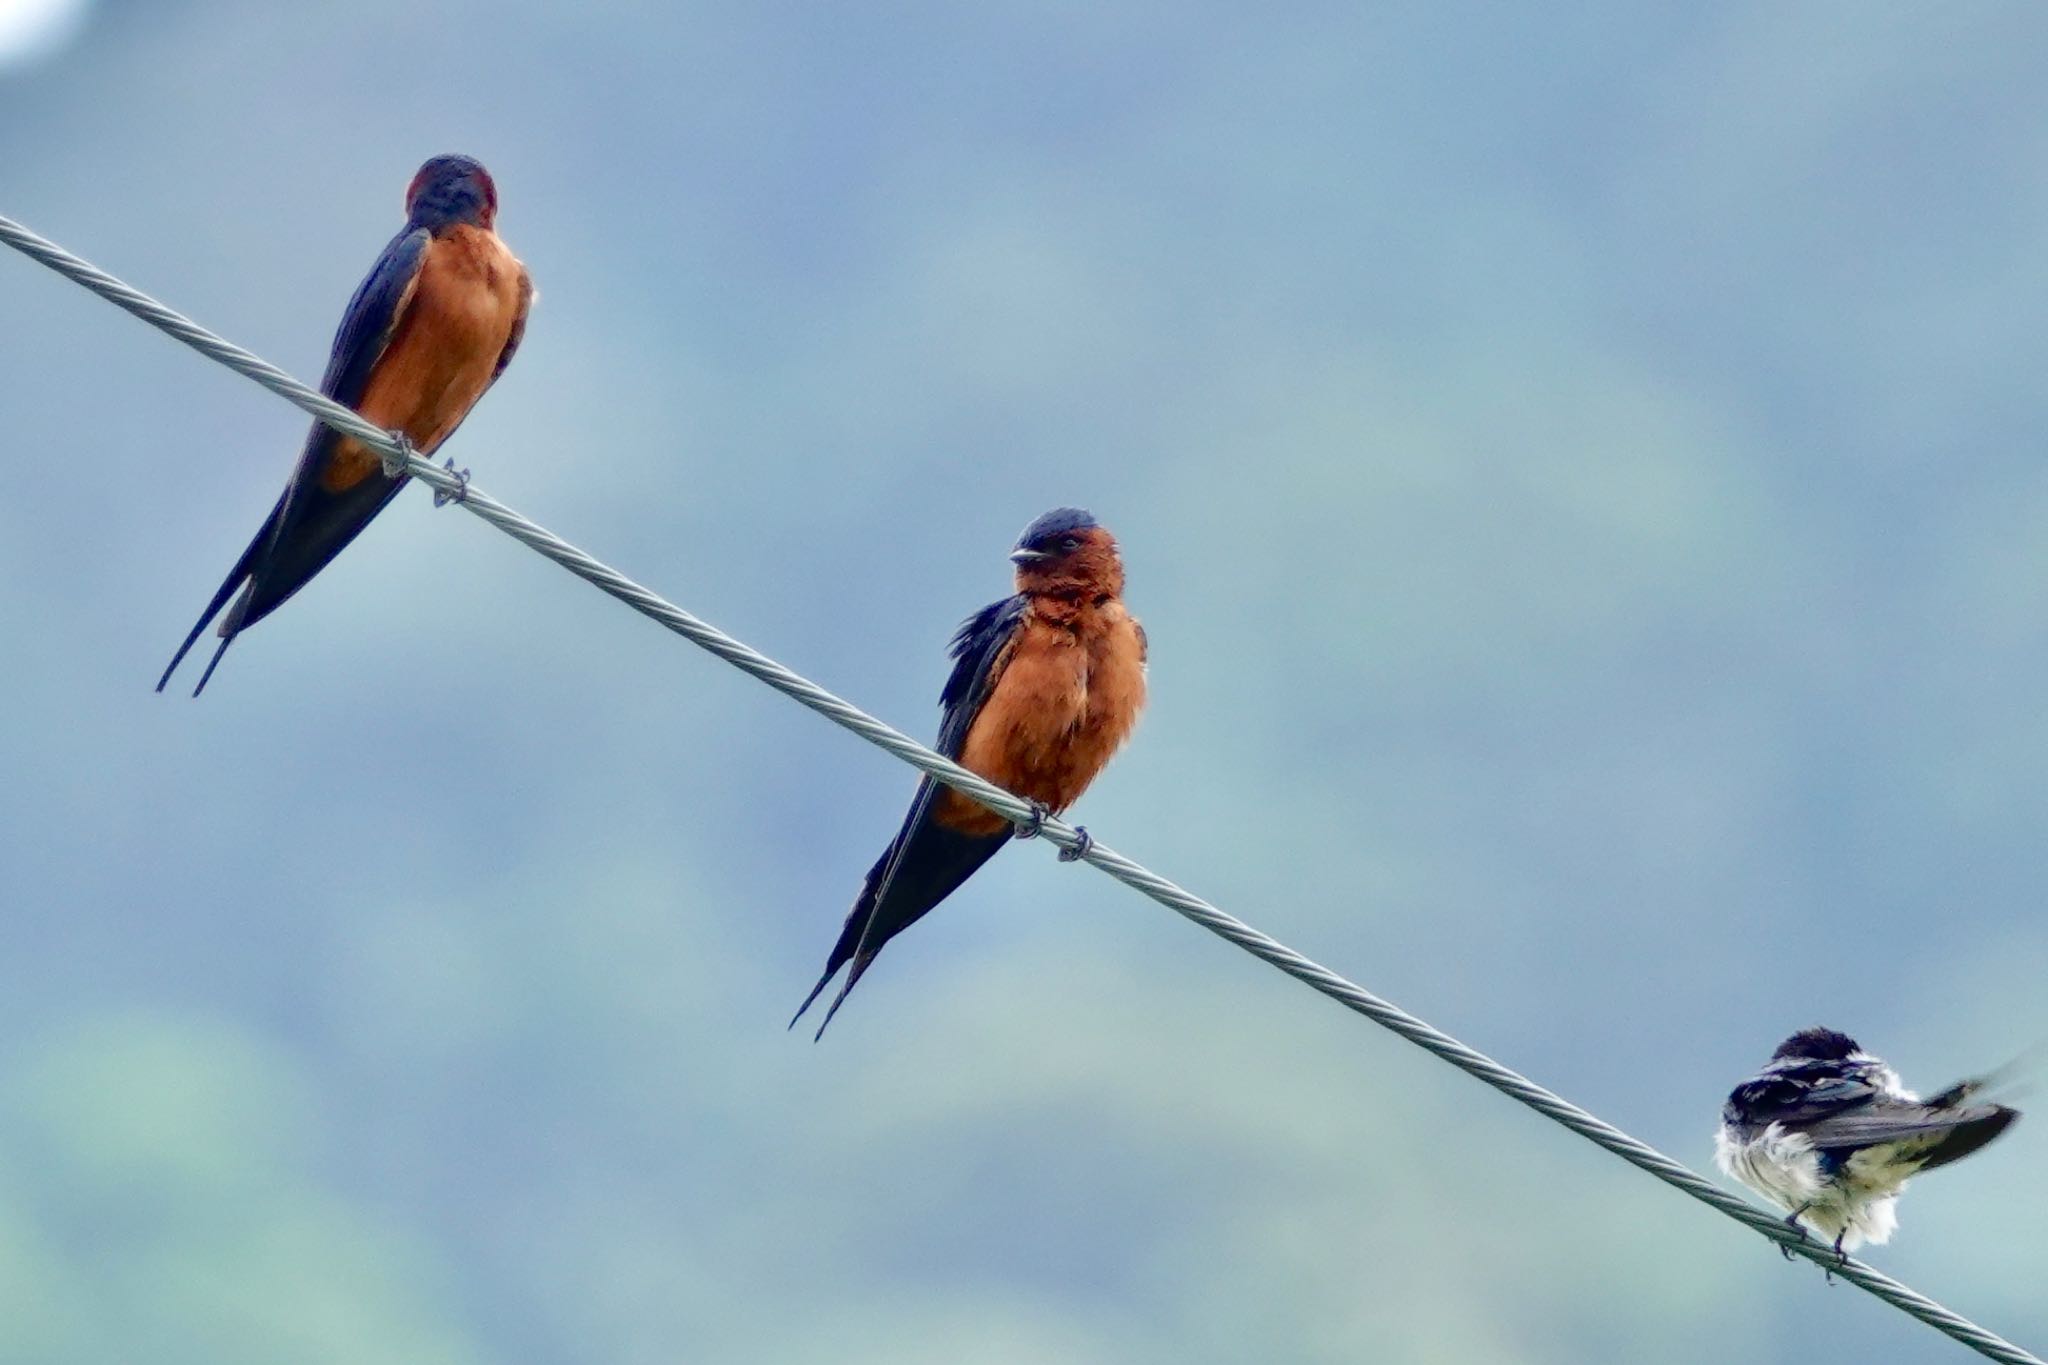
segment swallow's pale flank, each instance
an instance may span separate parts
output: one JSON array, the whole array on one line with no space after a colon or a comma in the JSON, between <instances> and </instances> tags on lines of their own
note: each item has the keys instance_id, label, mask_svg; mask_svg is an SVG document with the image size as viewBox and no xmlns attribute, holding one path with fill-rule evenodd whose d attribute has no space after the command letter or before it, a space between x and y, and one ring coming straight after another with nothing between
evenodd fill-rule
<instances>
[{"instance_id":1,"label":"swallow's pale flank","mask_svg":"<svg viewBox=\"0 0 2048 1365\"><path fill-rule=\"evenodd\" d=\"M1894 1071L1842 1033L1811 1027L1782 1042L1760 1074L1735 1088L1724 1108L1714 1153L1719 1167L1788 1212L1787 1222L1821 1234L1844 1256L1864 1243L1886 1243L1897 1227L1896 1202L1910 1177L1970 1155L2003 1132L2019 1115L2005 1105L1970 1102L1985 1088L1986 1080L1965 1080L1923 1102L1902 1087Z\"/></svg>"},{"instance_id":2,"label":"swallow's pale flank","mask_svg":"<svg viewBox=\"0 0 2048 1365\"><path fill-rule=\"evenodd\" d=\"M438 156L423 164L406 191L406 224L384 250L355 294L337 331L321 391L380 427L403 432L424 455L444 442L511 361L523 335L533 289L527 272L496 234L497 191L485 167L465 156ZM196 697L237 635L276 609L331 561L408 481L385 476L379 454L315 421L289 484L165 670L159 692L208 624L218 615L220 643L194 691Z\"/></svg>"},{"instance_id":3,"label":"swallow's pale flank","mask_svg":"<svg viewBox=\"0 0 2048 1365\"><path fill-rule=\"evenodd\" d=\"M1025 529L1013 552L1016 592L967 619L951 642L955 665L942 693L938 751L986 779L1057 814L1076 801L1133 729L1146 695L1144 631L1123 605L1124 572L1114 536L1084 511L1063 507L1039 517ZM819 1029L819 1035L885 943L940 903L1001 848L1014 831L1005 817L925 777L897 834L869 872L818 982L797 1013L799 1019L843 966L848 972Z\"/></svg>"}]
</instances>

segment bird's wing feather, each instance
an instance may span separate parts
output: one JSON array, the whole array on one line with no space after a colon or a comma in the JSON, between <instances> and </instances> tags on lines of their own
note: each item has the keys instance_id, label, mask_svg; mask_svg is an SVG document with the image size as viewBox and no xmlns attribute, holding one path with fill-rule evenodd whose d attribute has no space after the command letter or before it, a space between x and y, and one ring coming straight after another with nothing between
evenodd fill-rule
<instances>
[{"instance_id":1,"label":"bird's wing feather","mask_svg":"<svg viewBox=\"0 0 2048 1365\"><path fill-rule=\"evenodd\" d=\"M1813 1082L1790 1076L1766 1077L1743 1084L1731 1097L1731 1108L1747 1122L1760 1126L1776 1122L1788 1128L1801 1128L1871 1103L1881 1093L1875 1086L1860 1080L1839 1076Z\"/></svg>"},{"instance_id":2,"label":"bird's wing feather","mask_svg":"<svg viewBox=\"0 0 2048 1365\"><path fill-rule=\"evenodd\" d=\"M997 683L1029 601L1021 593L992 604L964 621L948 646L956 662L941 693L942 716L936 746L941 754L957 759L970 729Z\"/></svg>"},{"instance_id":3,"label":"bird's wing feather","mask_svg":"<svg viewBox=\"0 0 2048 1365\"><path fill-rule=\"evenodd\" d=\"M531 277L522 269L519 284L519 303L506 342L495 363L491 383L495 383L512 361L523 340L534 292Z\"/></svg>"},{"instance_id":4,"label":"bird's wing feather","mask_svg":"<svg viewBox=\"0 0 2048 1365\"><path fill-rule=\"evenodd\" d=\"M400 232L389 242L349 302L337 330L320 391L350 408L360 402L375 368L404 313L432 238L427 228L417 228Z\"/></svg>"},{"instance_id":5,"label":"bird's wing feather","mask_svg":"<svg viewBox=\"0 0 2048 1365\"><path fill-rule=\"evenodd\" d=\"M1009 835L971 837L937 824L933 809L943 786L928 776L922 782L889 851L872 872L854 909L864 924L851 951L853 956L872 956L882 944L928 912L1001 847ZM941 694L942 720L936 748L948 758L957 758L967 734L1001 674L1027 602L1018 595L991 605L964 622L950 645L956 663Z\"/></svg>"},{"instance_id":6,"label":"bird's wing feather","mask_svg":"<svg viewBox=\"0 0 2048 1365\"><path fill-rule=\"evenodd\" d=\"M404 481L369 476L338 492L324 486L319 476L345 437L323 423L314 423L280 509L270 528L269 551L255 566L250 594L231 619L232 629L242 629L274 611L346 547L403 486ZM337 331L321 391L348 407L357 407L408 310L432 236L424 228L401 233L390 242L352 298Z\"/></svg>"}]
</instances>

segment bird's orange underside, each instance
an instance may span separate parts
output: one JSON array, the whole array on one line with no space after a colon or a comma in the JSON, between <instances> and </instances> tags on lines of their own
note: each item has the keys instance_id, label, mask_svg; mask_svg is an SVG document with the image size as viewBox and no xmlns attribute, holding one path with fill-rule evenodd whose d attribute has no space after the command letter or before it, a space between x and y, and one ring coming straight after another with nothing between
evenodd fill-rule
<instances>
[{"instance_id":1,"label":"bird's orange underside","mask_svg":"<svg viewBox=\"0 0 2048 1365\"><path fill-rule=\"evenodd\" d=\"M488 387L527 296L523 268L494 233L464 224L430 242L394 333L356 410L379 427L403 431L423 453L431 453L455 429ZM351 438L342 438L320 475L322 488L341 493L381 470L381 457Z\"/></svg>"},{"instance_id":2,"label":"bird's orange underside","mask_svg":"<svg viewBox=\"0 0 2048 1365\"><path fill-rule=\"evenodd\" d=\"M1009 649L991 693L969 731L960 755L962 766L1007 789L1060 813L1077 800L1132 730L1144 700L1143 650L1136 624L1119 602L1087 609L1070 629L1028 614ZM949 789L941 795L935 815L940 823L970 835L995 835L1007 828L1007 821L981 804Z\"/></svg>"}]
</instances>

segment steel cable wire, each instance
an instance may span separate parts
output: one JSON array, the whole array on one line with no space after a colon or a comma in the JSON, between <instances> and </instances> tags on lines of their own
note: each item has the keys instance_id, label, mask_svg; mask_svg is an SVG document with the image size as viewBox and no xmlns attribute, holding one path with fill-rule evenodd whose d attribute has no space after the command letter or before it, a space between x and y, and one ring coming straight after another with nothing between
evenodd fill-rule
<instances>
[{"instance_id":1,"label":"steel cable wire","mask_svg":"<svg viewBox=\"0 0 2048 1365\"><path fill-rule=\"evenodd\" d=\"M1787 1225L1781 1217L1735 1196L1603 1120L1235 918L1092 838L1084 842L1075 826L1046 814L670 602L481 491L463 475L431 464L401 437L375 426L296 379L19 224L0 215L0 240L300 407L312 416L380 451L388 473L409 473L512 537L688 640L938 780L966 794L1084 861L1321 993L1672 1186L1802 1255L1990 1359L2013 1365L2045 1365L2039 1358L1859 1260L1838 1258L1829 1246Z\"/></svg>"}]
</instances>

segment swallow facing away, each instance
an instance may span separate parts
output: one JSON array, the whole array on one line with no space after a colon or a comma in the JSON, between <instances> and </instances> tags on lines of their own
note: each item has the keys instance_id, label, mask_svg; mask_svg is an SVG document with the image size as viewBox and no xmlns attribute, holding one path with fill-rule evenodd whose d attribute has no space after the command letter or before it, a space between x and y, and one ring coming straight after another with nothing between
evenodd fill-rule
<instances>
[{"instance_id":1,"label":"swallow facing away","mask_svg":"<svg viewBox=\"0 0 2048 1365\"><path fill-rule=\"evenodd\" d=\"M422 454L432 454L509 364L519 345L534 291L527 271L495 233L498 192L484 166L465 156L443 155L424 162L407 189L405 226L388 244L351 300L337 331L320 391L380 427L403 432ZM198 696L235 636L276 609L332 560L404 486L410 476L386 477L378 453L316 420L286 489L156 684L159 693L207 625L227 607L218 627L220 643L192 695Z\"/></svg>"},{"instance_id":2,"label":"swallow facing away","mask_svg":"<svg viewBox=\"0 0 2048 1365\"><path fill-rule=\"evenodd\" d=\"M1864 1243L1885 1244L1897 1228L1896 1202L1911 1177L1972 1154L2003 1132L2020 1114L2004 1105L1971 1102L1997 1075L1963 1081L1923 1102L1901 1086L1895 1071L1844 1035L1824 1028L1808 1028L1782 1042L1760 1074L1734 1089L1723 1110L1714 1153L1720 1169L1788 1211L1787 1223L1832 1238L1834 1250L1843 1257Z\"/></svg>"},{"instance_id":3,"label":"swallow facing away","mask_svg":"<svg viewBox=\"0 0 2048 1365\"><path fill-rule=\"evenodd\" d=\"M1061 507L1032 521L1014 547L1016 592L964 621L950 645L955 665L941 694L942 718L936 749L975 773L1057 815L1076 801L1133 729L1146 695L1144 630L1121 601L1125 577L1115 538L1086 511ZM852 964L818 1031L819 1036L884 944L940 903L1001 848L1014 831L1006 818L928 777L922 780L900 829L869 872L819 980L790 1023L794 1025L843 966Z\"/></svg>"}]
</instances>

